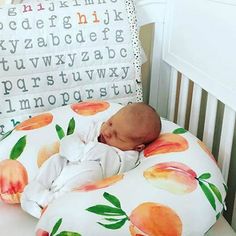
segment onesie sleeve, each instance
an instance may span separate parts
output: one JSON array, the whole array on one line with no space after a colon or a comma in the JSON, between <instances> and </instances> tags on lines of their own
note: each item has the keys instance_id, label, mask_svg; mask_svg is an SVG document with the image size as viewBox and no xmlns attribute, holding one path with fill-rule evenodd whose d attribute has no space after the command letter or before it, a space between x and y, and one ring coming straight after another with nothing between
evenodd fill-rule
<instances>
[{"instance_id":1,"label":"onesie sleeve","mask_svg":"<svg viewBox=\"0 0 236 236\"><path fill-rule=\"evenodd\" d=\"M138 152L134 151L122 151L118 149L102 143L96 142L98 143L91 142L86 145L84 156L86 160L97 161L100 163L103 175L103 178L112 176L121 173L125 172L133 168L137 165L139 159L139 155Z\"/></svg>"},{"instance_id":2,"label":"onesie sleeve","mask_svg":"<svg viewBox=\"0 0 236 236\"><path fill-rule=\"evenodd\" d=\"M21 206L23 210L24 210L35 217L38 218L40 217L42 208L46 206L53 199L53 195L50 191L51 186L54 181L60 174L67 162L66 159L62 158L57 154L56 154L52 156L40 167L38 175L31 181L29 183L24 189L24 190L21 196Z\"/></svg>"}]
</instances>

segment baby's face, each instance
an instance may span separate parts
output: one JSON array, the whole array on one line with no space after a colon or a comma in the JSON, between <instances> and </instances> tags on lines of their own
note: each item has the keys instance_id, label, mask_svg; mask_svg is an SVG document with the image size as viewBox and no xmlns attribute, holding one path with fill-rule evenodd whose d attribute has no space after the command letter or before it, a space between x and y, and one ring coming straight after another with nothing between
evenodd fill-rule
<instances>
[{"instance_id":1,"label":"baby's face","mask_svg":"<svg viewBox=\"0 0 236 236\"><path fill-rule=\"evenodd\" d=\"M114 115L107 121L102 125L99 138L99 141L108 145L116 147L124 151L129 150L135 150L139 151L141 150L135 148L140 144L138 140L133 138L134 134L138 132L138 128L134 124L130 124L130 122L127 122L128 118L127 115L128 115L126 111L121 109L119 112Z\"/></svg>"}]
</instances>

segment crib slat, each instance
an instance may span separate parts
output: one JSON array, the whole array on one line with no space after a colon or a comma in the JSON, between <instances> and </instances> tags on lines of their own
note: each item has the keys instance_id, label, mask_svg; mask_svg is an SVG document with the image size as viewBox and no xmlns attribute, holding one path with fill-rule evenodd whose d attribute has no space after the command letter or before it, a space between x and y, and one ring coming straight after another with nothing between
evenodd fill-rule
<instances>
[{"instance_id":1,"label":"crib slat","mask_svg":"<svg viewBox=\"0 0 236 236\"><path fill-rule=\"evenodd\" d=\"M174 121L175 113L175 105L176 101L177 85L178 73L176 69L172 67L171 70L171 74L170 83L169 92L168 109L168 120L173 121Z\"/></svg>"},{"instance_id":2,"label":"crib slat","mask_svg":"<svg viewBox=\"0 0 236 236\"><path fill-rule=\"evenodd\" d=\"M234 200L234 205L232 219L232 223L231 224L234 230L236 227L236 194Z\"/></svg>"},{"instance_id":3,"label":"crib slat","mask_svg":"<svg viewBox=\"0 0 236 236\"><path fill-rule=\"evenodd\" d=\"M207 145L210 150L212 150L214 135L215 124L217 111L217 102L218 102L216 98L209 94L208 95L206 110L206 114L204 128L203 138L203 142Z\"/></svg>"},{"instance_id":4,"label":"crib slat","mask_svg":"<svg viewBox=\"0 0 236 236\"><path fill-rule=\"evenodd\" d=\"M222 173L226 182L227 182L229 170L231 153L233 142L234 131L236 114L234 113L236 112L226 106L225 107L223 121L221 135L220 145L219 149L219 153L218 164L222 171Z\"/></svg>"},{"instance_id":5,"label":"crib slat","mask_svg":"<svg viewBox=\"0 0 236 236\"><path fill-rule=\"evenodd\" d=\"M180 126L184 127L185 126L185 122L187 106L188 92L189 84L189 80L186 76L182 75L181 82L180 92L179 103L178 113L177 118L177 122Z\"/></svg>"},{"instance_id":6,"label":"crib slat","mask_svg":"<svg viewBox=\"0 0 236 236\"><path fill-rule=\"evenodd\" d=\"M196 136L197 135L199 119L200 110L201 102L202 91L201 87L196 84L194 84L193 90L192 101L190 117L189 127L189 131Z\"/></svg>"}]
</instances>

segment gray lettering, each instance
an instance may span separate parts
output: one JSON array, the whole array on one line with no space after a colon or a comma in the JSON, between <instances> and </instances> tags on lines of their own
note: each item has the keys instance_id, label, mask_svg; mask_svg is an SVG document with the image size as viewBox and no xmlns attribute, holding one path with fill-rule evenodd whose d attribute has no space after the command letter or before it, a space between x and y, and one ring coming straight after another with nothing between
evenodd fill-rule
<instances>
[{"instance_id":1,"label":"gray lettering","mask_svg":"<svg viewBox=\"0 0 236 236\"><path fill-rule=\"evenodd\" d=\"M109 76L110 77L118 77L118 74L116 72L117 68L115 67L113 68L109 68L109 69L111 73Z\"/></svg>"},{"instance_id":2,"label":"gray lettering","mask_svg":"<svg viewBox=\"0 0 236 236\"><path fill-rule=\"evenodd\" d=\"M49 85L53 85L54 83L53 76L47 76L47 83L48 87Z\"/></svg>"},{"instance_id":3,"label":"gray lettering","mask_svg":"<svg viewBox=\"0 0 236 236\"><path fill-rule=\"evenodd\" d=\"M42 57L43 61L46 67L47 66L51 66L51 61L52 57L50 56L44 56L46 57Z\"/></svg>"},{"instance_id":4,"label":"gray lettering","mask_svg":"<svg viewBox=\"0 0 236 236\"><path fill-rule=\"evenodd\" d=\"M0 59L0 64L2 64L2 67L4 71L8 71L9 70L9 66L7 65L5 65L9 62L3 58L2 59L1 61Z\"/></svg>"},{"instance_id":5,"label":"gray lettering","mask_svg":"<svg viewBox=\"0 0 236 236\"><path fill-rule=\"evenodd\" d=\"M121 12L117 12L114 8L113 12L114 10L115 16L116 17L114 21L120 21L125 20L119 16L123 13Z\"/></svg>"},{"instance_id":6,"label":"gray lettering","mask_svg":"<svg viewBox=\"0 0 236 236\"><path fill-rule=\"evenodd\" d=\"M68 63L68 66L72 67L74 64L75 56L78 54L74 53L72 54L68 54L69 58L71 62Z\"/></svg>"},{"instance_id":7,"label":"gray lettering","mask_svg":"<svg viewBox=\"0 0 236 236\"><path fill-rule=\"evenodd\" d=\"M39 98L34 98L35 102L35 108L41 107L45 107L44 106L43 102L42 97L37 97ZM40 102L40 105L38 105L38 102Z\"/></svg>"},{"instance_id":8,"label":"gray lettering","mask_svg":"<svg viewBox=\"0 0 236 236\"><path fill-rule=\"evenodd\" d=\"M11 91L13 86L11 81L7 80L8 81L2 81L2 83L4 86L4 92L5 90L4 95L7 95L11 93L8 91Z\"/></svg>"},{"instance_id":9,"label":"gray lettering","mask_svg":"<svg viewBox=\"0 0 236 236\"><path fill-rule=\"evenodd\" d=\"M11 113L17 111L14 109L12 109L11 100L10 99L6 99L5 102L9 103L8 104L9 111L8 109L7 113Z\"/></svg>"},{"instance_id":10,"label":"gray lettering","mask_svg":"<svg viewBox=\"0 0 236 236\"><path fill-rule=\"evenodd\" d=\"M25 49L28 49L33 48L32 39L25 39L24 43L25 41Z\"/></svg>"},{"instance_id":11,"label":"gray lettering","mask_svg":"<svg viewBox=\"0 0 236 236\"><path fill-rule=\"evenodd\" d=\"M39 57L34 57L36 58L29 58L29 59L34 67L35 68L37 68L39 59Z\"/></svg>"},{"instance_id":12,"label":"gray lettering","mask_svg":"<svg viewBox=\"0 0 236 236\"><path fill-rule=\"evenodd\" d=\"M67 103L70 99L69 94L66 92L59 94L62 95L62 99L63 101L62 106L67 105Z\"/></svg>"},{"instance_id":13,"label":"gray lettering","mask_svg":"<svg viewBox=\"0 0 236 236\"><path fill-rule=\"evenodd\" d=\"M129 67L122 67L121 69L123 70L124 74L121 78L124 79L127 77L129 69Z\"/></svg>"},{"instance_id":14,"label":"gray lettering","mask_svg":"<svg viewBox=\"0 0 236 236\"><path fill-rule=\"evenodd\" d=\"M45 42L44 38L40 37L36 40L38 41L38 46L41 47L47 47L47 43Z\"/></svg>"},{"instance_id":15,"label":"gray lettering","mask_svg":"<svg viewBox=\"0 0 236 236\"><path fill-rule=\"evenodd\" d=\"M24 63L23 59L18 59L20 60L14 60L16 64L16 68L19 70L26 69L24 65Z\"/></svg>"},{"instance_id":16,"label":"gray lettering","mask_svg":"<svg viewBox=\"0 0 236 236\"><path fill-rule=\"evenodd\" d=\"M48 101L50 105L54 105L56 102L56 97L54 95L50 95L48 98Z\"/></svg>"},{"instance_id":17,"label":"gray lettering","mask_svg":"<svg viewBox=\"0 0 236 236\"><path fill-rule=\"evenodd\" d=\"M65 55L61 54L62 55L56 55L54 56L58 58L58 63L57 61L56 65L65 64L65 61L63 61L63 56Z\"/></svg>"},{"instance_id":18,"label":"gray lettering","mask_svg":"<svg viewBox=\"0 0 236 236\"><path fill-rule=\"evenodd\" d=\"M3 43L6 41L4 40L0 40L0 44L1 50L6 50L6 49L3 45Z\"/></svg>"},{"instance_id":19,"label":"gray lettering","mask_svg":"<svg viewBox=\"0 0 236 236\"><path fill-rule=\"evenodd\" d=\"M68 79L64 77L66 77L66 76L65 72L64 74L62 70L61 73L58 75L62 78L62 82L66 84L67 82L68 84Z\"/></svg>"},{"instance_id":20,"label":"gray lettering","mask_svg":"<svg viewBox=\"0 0 236 236\"><path fill-rule=\"evenodd\" d=\"M41 77L31 77L31 81L32 79L34 81L34 85L31 87L35 88L40 86L38 85L37 82L38 81L42 80L39 78Z\"/></svg>"},{"instance_id":21,"label":"gray lettering","mask_svg":"<svg viewBox=\"0 0 236 236\"><path fill-rule=\"evenodd\" d=\"M89 59L88 52L83 52L81 53L82 59L82 61L88 61Z\"/></svg>"},{"instance_id":22,"label":"gray lettering","mask_svg":"<svg viewBox=\"0 0 236 236\"><path fill-rule=\"evenodd\" d=\"M23 100L19 100L20 104L21 109L20 107L21 110L31 109L29 101L29 99L21 99Z\"/></svg>"},{"instance_id":23,"label":"gray lettering","mask_svg":"<svg viewBox=\"0 0 236 236\"><path fill-rule=\"evenodd\" d=\"M94 92L94 90L92 89L87 89L85 90L87 93L87 99L90 99L94 97L90 94Z\"/></svg>"},{"instance_id":24,"label":"gray lettering","mask_svg":"<svg viewBox=\"0 0 236 236\"><path fill-rule=\"evenodd\" d=\"M77 76L77 80L76 77L76 76L74 72L72 72L73 80L77 82L78 81L82 81L81 76L80 78L80 73L78 72L76 72Z\"/></svg>"},{"instance_id":25,"label":"gray lettering","mask_svg":"<svg viewBox=\"0 0 236 236\"><path fill-rule=\"evenodd\" d=\"M89 72L88 70L84 72L88 73L87 74L90 80L92 80L94 70L90 70Z\"/></svg>"},{"instance_id":26,"label":"gray lettering","mask_svg":"<svg viewBox=\"0 0 236 236\"><path fill-rule=\"evenodd\" d=\"M17 83L17 87L23 91L21 92L27 92L28 90L27 91L24 79L18 79L16 85Z\"/></svg>"}]
</instances>

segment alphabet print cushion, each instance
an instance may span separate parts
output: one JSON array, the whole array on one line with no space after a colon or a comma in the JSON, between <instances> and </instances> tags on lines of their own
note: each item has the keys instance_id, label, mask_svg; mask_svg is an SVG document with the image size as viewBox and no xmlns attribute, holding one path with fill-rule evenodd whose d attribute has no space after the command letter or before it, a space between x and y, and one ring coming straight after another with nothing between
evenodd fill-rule
<instances>
[{"instance_id":1,"label":"alphabet print cushion","mask_svg":"<svg viewBox=\"0 0 236 236\"><path fill-rule=\"evenodd\" d=\"M130 171L107 179L83 186L79 187L72 192L68 193L52 202L44 211L36 228L37 236L48 235L78 235L88 236L92 235L121 236L147 235L158 236L203 236L216 221L223 210L226 193L226 187L220 171L213 157L204 144L190 133L170 121L162 120L163 127L161 135L158 139L145 148L139 165Z\"/></svg>"},{"instance_id":2,"label":"alphabet print cushion","mask_svg":"<svg viewBox=\"0 0 236 236\"><path fill-rule=\"evenodd\" d=\"M80 101L92 99L99 99L112 100L123 104L142 99L140 80L140 46L138 36L138 29L136 21L134 0L93 0L73 1L35 1L14 5L6 5L0 8L0 96L1 103L0 110L0 136L15 126L21 121L46 110Z\"/></svg>"}]
</instances>

